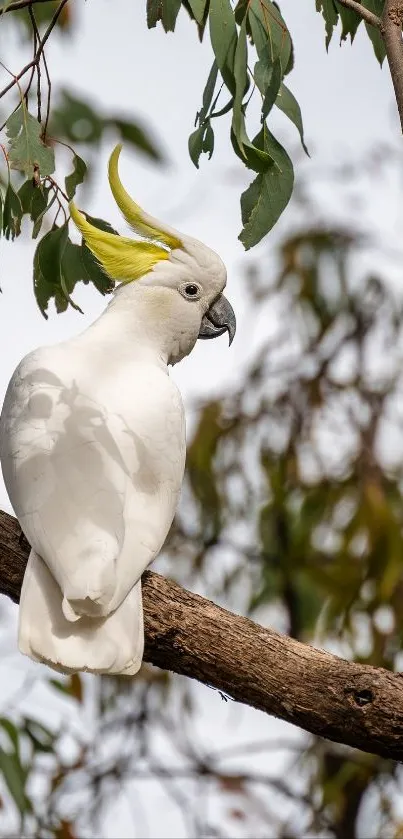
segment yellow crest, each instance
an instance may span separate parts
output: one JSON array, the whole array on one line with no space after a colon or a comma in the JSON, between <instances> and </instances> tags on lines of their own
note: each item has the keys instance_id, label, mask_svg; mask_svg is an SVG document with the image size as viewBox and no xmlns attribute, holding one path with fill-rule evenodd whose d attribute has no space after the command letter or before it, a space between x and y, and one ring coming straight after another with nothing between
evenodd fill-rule
<instances>
[{"instance_id":1,"label":"yellow crest","mask_svg":"<svg viewBox=\"0 0 403 839\"><path fill-rule=\"evenodd\" d=\"M84 214L79 211L72 201L69 206L72 219L82 235L87 246L111 278L125 282L136 280L148 273L159 261L169 259L170 251L166 248L173 249L182 247L181 240L167 228L162 227L158 221L147 214L131 199L121 183L118 172L118 161L122 146L118 144L109 159L109 180L113 195L123 215L135 232L152 241L136 240L100 230L88 221Z\"/></svg>"}]
</instances>

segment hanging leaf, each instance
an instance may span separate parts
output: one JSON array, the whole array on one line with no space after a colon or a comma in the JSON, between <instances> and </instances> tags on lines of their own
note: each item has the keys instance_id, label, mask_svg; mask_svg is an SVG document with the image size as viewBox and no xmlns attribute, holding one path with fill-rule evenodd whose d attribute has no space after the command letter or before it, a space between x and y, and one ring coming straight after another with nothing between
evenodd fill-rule
<instances>
[{"instance_id":1,"label":"hanging leaf","mask_svg":"<svg viewBox=\"0 0 403 839\"><path fill-rule=\"evenodd\" d=\"M54 744L56 736L54 732L53 732L37 721L28 717L24 719L23 730L27 735L31 741L35 750L35 751L43 753L52 753L54 749Z\"/></svg>"},{"instance_id":2,"label":"hanging leaf","mask_svg":"<svg viewBox=\"0 0 403 839\"><path fill-rule=\"evenodd\" d=\"M339 4L336 0L336 7L342 24L341 41L346 40L349 35L352 43L362 19L355 11Z\"/></svg>"},{"instance_id":3,"label":"hanging leaf","mask_svg":"<svg viewBox=\"0 0 403 839\"><path fill-rule=\"evenodd\" d=\"M203 94L202 107L196 116L195 124L199 123L200 124L204 122L208 114L213 97L217 79L218 71L218 67L216 61L214 61L210 71L206 85Z\"/></svg>"},{"instance_id":4,"label":"hanging leaf","mask_svg":"<svg viewBox=\"0 0 403 839\"><path fill-rule=\"evenodd\" d=\"M204 150L204 141L207 129L208 123L201 124L189 137L188 144L189 155L196 168L199 168L199 161L200 157Z\"/></svg>"},{"instance_id":5,"label":"hanging leaf","mask_svg":"<svg viewBox=\"0 0 403 839\"><path fill-rule=\"evenodd\" d=\"M207 6L208 0L189 0L189 5L197 22L201 25L203 25Z\"/></svg>"},{"instance_id":6,"label":"hanging leaf","mask_svg":"<svg viewBox=\"0 0 403 839\"><path fill-rule=\"evenodd\" d=\"M292 44L288 29L277 6L270 0L251 0L249 8L248 16L252 32L252 35L259 57L268 43L271 51L271 64L277 58L280 62L283 76L288 69L292 50Z\"/></svg>"},{"instance_id":7,"label":"hanging leaf","mask_svg":"<svg viewBox=\"0 0 403 839\"><path fill-rule=\"evenodd\" d=\"M326 49L328 49L333 32L334 29L338 22L338 12L334 0L316 0L316 10L322 13L325 22L326 38Z\"/></svg>"},{"instance_id":8,"label":"hanging leaf","mask_svg":"<svg viewBox=\"0 0 403 839\"><path fill-rule=\"evenodd\" d=\"M6 238L13 240L21 233L21 221L23 213L23 209L18 195L15 191L10 182L9 182L5 193L3 209L3 232Z\"/></svg>"},{"instance_id":9,"label":"hanging leaf","mask_svg":"<svg viewBox=\"0 0 403 839\"><path fill-rule=\"evenodd\" d=\"M8 158L11 168L21 171L28 177L33 177L35 172L39 171L40 175L44 177L53 173L55 168L54 150L46 146L41 139L41 126L33 115L29 113L23 99L21 105L8 119L6 125L6 131L9 139Z\"/></svg>"},{"instance_id":10,"label":"hanging leaf","mask_svg":"<svg viewBox=\"0 0 403 839\"><path fill-rule=\"evenodd\" d=\"M244 129L244 114L242 108L243 99L248 86L247 55L246 24L246 18L244 18L241 25L235 52L234 63L234 67L235 89L233 107L232 130L237 142L239 148L242 154L245 154L243 145Z\"/></svg>"},{"instance_id":11,"label":"hanging leaf","mask_svg":"<svg viewBox=\"0 0 403 839\"><path fill-rule=\"evenodd\" d=\"M263 97L261 120L264 122L273 106L277 96L280 87L282 75L280 62L278 58L271 62L270 50L268 46L262 53L254 68L254 80Z\"/></svg>"},{"instance_id":12,"label":"hanging leaf","mask_svg":"<svg viewBox=\"0 0 403 839\"><path fill-rule=\"evenodd\" d=\"M376 57L381 67L386 55L385 44L378 28L370 25L365 22L365 27L372 44ZM383 15L384 0L364 0L363 5L370 11L379 17Z\"/></svg>"},{"instance_id":13,"label":"hanging leaf","mask_svg":"<svg viewBox=\"0 0 403 839\"><path fill-rule=\"evenodd\" d=\"M243 228L239 237L245 248L248 249L259 243L275 224L290 200L293 188L294 178L292 163L287 153L265 126L261 133L264 135L265 148L270 151L273 161L265 173L260 173L241 197L241 205Z\"/></svg>"},{"instance_id":14,"label":"hanging leaf","mask_svg":"<svg viewBox=\"0 0 403 839\"><path fill-rule=\"evenodd\" d=\"M118 117L112 117L106 120L106 124L116 129L121 139L132 145L136 150L141 152L155 162L164 162L164 156L157 144L151 137L148 131L144 130L139 124L132 121L125 120Z\"/></svg>"},{"instance_id":15,"label":"hanging leaf","mask_svg":"<svg viewBox=\"0 0 403 839\"><path fill-rule=\"evenodd\" d=\"M83 182L87 171L86 163L75 153L73 157L73 170L65 179L65 188L67 196L71 200L75 194L77 186Z\"/></svg>"},{"instance_id":16,"label":"hanging leaf","mask_svg":"<svg viewBox=\"0 0 403 839\"><path fill-rule=\"evenodd\" d=\"M0 748L0 772L3 776L6 785L13 799L20 814L23 814L31 809L31 804L25 792L25 788L27 779L27 773L21 763L19 756L17 752L6 752Z\"/></svg>"},{"instance_id":17,"label":"hanging leaf","mask_svg":"<svg viewBox=\"0 0 403 839\"><path fill-rule=\"evenodd\" d=\"M35 205L37 209L39 209L38 213L35 212L34 224L32 234L32 238L36 239L41 229L44 217L56 201L57 194L55 190L52 195L51 199L48 204L45 205L43 209L41 209L36 205ZM47 198L49 195L50 191L49 189ZM33 204L32 209L33 211Z\"/></svg>"},{"instance_id":18,"label":"hanging leaf","mask_svg":"<svg viewBox=\"0 0 403 839\"><path fill-rule=\"evenodd\" d=\"M283 111L296 127L300 136L302 146L308 157L310 156L304 140L304 133L300 106L292 93L284 83L282 83L275 103L278 108Z\"/></svg>"},{"instance_id":19,"label":"hanging leaf","mask_svg":"<svg viewBox=\"0 0 403 839\"><path fill-rule=\"evenodd\" d=\"M231 129L231 140L234 150L237 155L247 167L257 172L265 172L271 165L273 161L272 156L265 146L263 140L263 134L259 133L253 142L248 137L245 126L245 120L243 114L241 114L238 129L238 137Z\"/></svg>"},{"instance_id":20,"label":"hanging leaf","mask_svg":"<svg viewBox=\"0 0 403 839\"><path fill-rule=\"evenodd\" d=\"M165 32L174 31L177 17L181 6L181 0L147 0L147 24L148 28L154 28L159 21L161 21Z\"/></svg>"},{"instance_id":21,"label":"hanging leaf","mask_svg":"<svg viewBox=\"0 0 403 839\"><path fill-rule=\"evenodd\" d=\"M212 47L216 58L217 63L224 81L231 93L235 92L234 65L235 52L237 41L237 32L234 13L229 0L210 0L209 18L210 26L210 35Z\"/></svg>"},{"instance_id":22,"label":"hanging leaf","mask_svg":"<svg viewBox=\"0 0 403 839\"><path fill-rule=\"evenodd\" d=\"M66 297L61 285L61 264L63 252L68 238L68 222L62 226L52 228L38 243L34 256L34 292L39 307L45 318L50 299L54 298L57 311L63 311L67 305Z\"/></svg>"}]
</instances>

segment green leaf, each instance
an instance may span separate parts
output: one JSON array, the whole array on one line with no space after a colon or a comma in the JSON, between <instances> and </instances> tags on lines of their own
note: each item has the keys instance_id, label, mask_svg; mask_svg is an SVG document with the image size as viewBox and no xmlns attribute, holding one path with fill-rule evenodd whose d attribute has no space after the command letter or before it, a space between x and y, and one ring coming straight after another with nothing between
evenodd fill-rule
<instances>
[{"instance_id":1,"label":"green leaf","mask_svg":"<svg viewBox=\"0 0 403 839\"><path fill-rule=\"evenodd\" d=\"M338 10L333 0L316 0L316 10L322 13L325 22L326 36L326 49L328 49L334 28L338 22Z\"/></svg>"},{"instance_id":2,"label":"green leaf","mask_svg":"<svg viewBox=\"0 0 403 839\"><path fill-rule=\"evenodd\" d=\"M265 147L263 141L263 135L261 131L251 143L246 131L244 115L242 114L240 118L240 123L238 127L238 137L231 129L231 140L234 150L237 155L247 167L259 172L265 172L271 165L273 161L272 155ZM241 140L242 146L238 145Z\"/></svg>"},{"instance_id":3,"label":"green leaf","mask_svg":"<svg viewBox=\"0 0 403 839\"><path fill-rule=\"evenodd\" d=\"M86 163L74 152L73 161L73 170L65 179L65 187L66 193L69 199L73 198L75 194L77 186L83 182L87 171Z\"/></svg>"},{"instance_id":4,"label":"green leaf","mask_svg":"<svg viewBox=\"0 0 403 839\"><path fill-rule=\"evenodd\" d=\"M162 0L162 24L165 32L174 31L175 29L176 21L181 5L181 0Z\"/></svg>"},{"instance_id":5,"label":"green leaf","mask_svg":"<svg viewBox=\"0 0 403 839\"><path fill-rule=\"evenodd\" d=\"M174 31L177 17L181 6L181 0L147 0L147 24L148 28L154 28L159 20L161 21L165 32Z\"/></svg>"},{"instance_id":6,"label":"green leaf","mask_svg":"<svg viewBox=\"0 0 403 839\"><path fill-rule=\"evenodd\" d=\"M164 159L164 155L156 143L151 137L149 133L136 123L122 119L118 117L113 117L107 120L107 123L115 128L119 134L121 138L131 144L136 150L140 151L155 162L162 162Z\"/></svg>"},{"instance_id":7,"label":"green leaf","mask_svg":"<svg viewBox=\"0 0 403 839\"><path fill-rule=\"evenodd\" d=\"M11 753L6 752L0 748L0 771L3 775L4 780L20 814L24 813L31 809L31 805L25 793L25 788L27 777L26 772L21 763L17 752Z\"/></svg>"},{"instance_id":8,"label":"green leaf","mask_svg":"<svg viewBox=\"0 0 403 839\"><path fill-rule=\"evenodd\" d=\"M234 13L229 0L210 0L209 18L210 26L210 35L212 46L216 59L219 68L224 81L231 93L235 92L234 67L234 63L237 40L237 32Z\"/></svg>"},{"instance_id":9,"label":"green leaf","mask_svg":"<svg viewBox=\"0 0 403 839\"><path fill-rule=\"evenodd\" d=\"M342 23L341 41L346 40L349 35L352 43L353 43L354 38L362 19L354 10L345 7L336 2L336 7Z\"/></svg>"},{"instance_id":10,"label":"green leaf","mask_svg":"<svg viewBox=\"0 0 403 839\"><path fill-rule=\"evenodd\" d=\"M31 216L34 221L34 224L32 232L32 238L36 239L41 229L43 221L45 215L50 209L55 202L57 195L56 190L53 194L48 205L47 202L50 190L47 190L46 199L46 204L40 208L40 204L39 199L35 199L35 205L33 199L31 210Z\"/></svg>"},{"instance_id":11,"label":"green leaf","mask_svg":"<svg viewBox=\"0 0 403 839\"><path fill-rule=\"evenodd\" d=\"M52 136L63 137L70 143L86 143L96 145L100 142L106 126L105 120L88 102L72 95L68 90L62 90L59 105L52 110L51 129Z\"/></svg>"},{"instance_id":12,"label":"green leaf","mask_svg":"<svg viewBox=\"0 0 403 839\"><path fill-rule=\"evenodd\" d=\"M380 33L379 29L370 25L365 22L365 26L373 47L375 55L381 67L382 66L386 53L384 41ZM383 12L384 0L364 0L363 4L367 9L375 14L379 17L381 17Z\"/></svg>"},{"instance_id":13,"label":"green leaf","mask_svg":"<svg viewBox=\"0 0 403 839\"><path fill-rule=\"evenodd\" d=\"M204 122L207 116L213 97L217 79L218 71L218 67L215 59L211 68L205 88L203 94L202 107L196 116L195 124L199 123L200 124Z\"/></svg>"},{"instance_id":14,"label":"green leaf","mask_svg":"<svg viewBox=\"0 0 403 839\"><path fill-rule=\"evenodd\" d=\"M115 283L104 271L83 240L80 247L82 268L83 272L83 279L85 283L92 282L99 292L104 295L111 292L113 290ZM116 230L107 222L102 219L86 214L88 221L95 226L102 230L118 235Z\"/></svg>"},{"instance_id":15,"label":"green leaf","mask_svg":"<svg viewBox=\"0 0 403 839\"><path fill-rule=\"evenodd\" d=\"M270 59L268 48L261 55L258 62L255 64L254 75L255 82L263 97L261 122L264 122L274 104L280 87L282 74L280 61L277 59L272 63Z\"/></svg>"},{"instance_id":16,"label":"green leaf","mask_svg":"<svg viewBox=\"0 0 403 839\"><path fill-rule=\"evenodd\" d=\"M283 76L289 67L289 63L291 58L292 46L291 38L284 20L277 6L270 0L251 0L248 15L254 42L259 56L268 43L269 44L271 55L271 64L278 58L280 62Z\"/></svg>"},{"instance_id":17,"label":"green leaf","mask_svg":"<svg viewBox=\"0 0 403 839\"><path fill-rule=\"evenodd\" d=\"M27 176L33 177L35 172L39 172L42 177L52 174L55 168L54 150L46 146L41 139L41 126L32 114L28 112L23 99L20 106L9 118L6 124L6 130L9 140L8 158L11 168L22 171Z\"/></svg>"},{"instance_id":18,"label":"green leaf","mask_svg":"<svg viewBox=\"0 0 403 839\"><path fill-rule=\"evenodd\" d=\"M201 25L203 24L204 20L205 13L208 0L189 0L189 5L197 22Z\"/></svg>"},{"instance_id":19,"label":"green leaf","mask_svg":"<svg viewBox=\"0 0 403 839\"><path fill-rule=\"evenodd\" d=\"M19 732L17 728L12 721L5 717L0 717L0 726L6 733L9 739L11 745L16 753L19 754Z\"/></svg>"},{"instance_id":20,"label":"green leaf","mask_svg":"<svg viewBox=\"0 0 403 839\"><path fill-rule=\"evenodd\" d=\"M214 149L214 132L209 121L206 125L206 129L204 138L203 143L203 149L202 149L204 153L208 154L208 159L210 160L212 156Z\"/></svg>"},{"instance_id":21,"label":"green leaf","mask_svg":"<svg viewBox=\"0 0 403 839\"><path fill-rule=\"evenodd\" d=\"M292 193L294 178L292 162L286 152L269 131L265 126L263 130L265 150L269 150L274 160L266 172L260 173L241 197L241 205L243 228L239 237L245 248L249 249L258 243L272 228L289 202Z\"/></svg>"},{"instance_id":22,"label":"green leaf","mask_svg":"<svg viewBox=\"0 0 403 839\"><path fill-rule=\"evenodd\" d=\"M284 83L282 83L276 100L276 106L285 113L286 116L291 120L298 130L303 148L308 157L310 156L304 140L304 133L300 106L292 93Z\"/></svg>"},{"instance_id":23,"label":"green leaf","mask_svg":"<svg viewBox=\"0 0 403 839\"><path fill-rule=\"evenodd\" d=\"M34 292L39 308L46 319L46 313L50 299L54 298L57 310L62 311L66 308L67 302L61 283L61 264L63 252L68 238L68 222L59 227L54 227L39 241L34 256Z\"/></svg>"},{"instance_id":24,"label":"green leaf","mask_svg":"<svg viewBox=\"0 0 403 839\"><path fill-rule=\"evenodd\" d=\"M21 232L21 221L23 213L23 210L19 196L15 191L10 182L9 182L5 193L3 211L3 232L6 238L14 240Z\"/></svg>"},{"instance_id":25,"label":"green leaf","mask_svg":"<svg viewBox=\"0 0 403 839\"><path fill-rule=\"evenodd\" d=\"M29 718L25 718L23 729L33 744L35 751L45 753L52 753L54 748L55 734L36 720Z\"/></svg>"},{"instance_id":26,"label":"green leaf","mask_svg":"<svg viewBox=\"0 0 403 839\"><path fill-rule=\"evenodd\" d=\"M244 129L244 114L242 108L243 98L248 86L247 55L246 24L246 16L241 25L235 52L234 65L235 89L233 107L232 130L240 150L244 155L243 139L246 132Z\"/></svg>"},{"instance_id":27,"label":"green leaf","mask_svg":"<svg viewBox=\"0 0 403 839\"><path fill-rule=\"evenodd\" d=\"M203 145L206 128L206 122L197 128L189 137L188 142L188 148L190 157L196 168L199 168L199 160L201 155L203 151Z\"/></svg>"}]
</instances>

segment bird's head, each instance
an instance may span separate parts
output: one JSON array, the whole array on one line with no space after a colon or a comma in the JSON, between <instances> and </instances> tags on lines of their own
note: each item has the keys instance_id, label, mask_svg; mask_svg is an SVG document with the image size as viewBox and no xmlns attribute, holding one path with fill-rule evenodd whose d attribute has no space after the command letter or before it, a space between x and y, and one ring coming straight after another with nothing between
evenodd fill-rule
<instances>
[{"instance_id":1,"label":"bird's head","mask_svg":"<svg viewBox=\"0 0 403 839\"><path fill-rule=\"evenodd\" d=\"M214 338L228 331L230 345L234 337L236 329L235 315L231 305L222 293L226 283L226 269L220 257L212 250L197 240L166 226L142 210L127 193L120 180L118 172L118 162L121 149L119 144L112 153L109 163L109 180L113 195L124 217L131 227L143 239L134 239L103 231L95 226L71 202L70 207L71 217L80 231L86 244L110 278L121 281L116 294L125 296L125 288L136 286L136 294L129 294L134 306L136 299L146 301L154 323L160 329L170 333L169 361L174 364L190 352L198 338Z\"/></svg>"}]
</instances>

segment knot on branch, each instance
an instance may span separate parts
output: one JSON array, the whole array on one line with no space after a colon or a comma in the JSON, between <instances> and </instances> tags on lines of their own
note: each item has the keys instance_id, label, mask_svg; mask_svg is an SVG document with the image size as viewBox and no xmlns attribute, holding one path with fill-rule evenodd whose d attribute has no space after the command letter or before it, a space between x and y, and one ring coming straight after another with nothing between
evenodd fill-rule
<instances>
[{"instance_id":1,"label":"knot on branch","mask_svg":"<svg viewBox=\"0 0 403 839\"><path fill-rule=\"evenodd\" d=\"M354 688L349 688L345 691L350 701L355 705L361 708L369 705L373 702L375 697L373 692L371 689L365 688L360 689Z\"/></svg>"}]
</instances>

